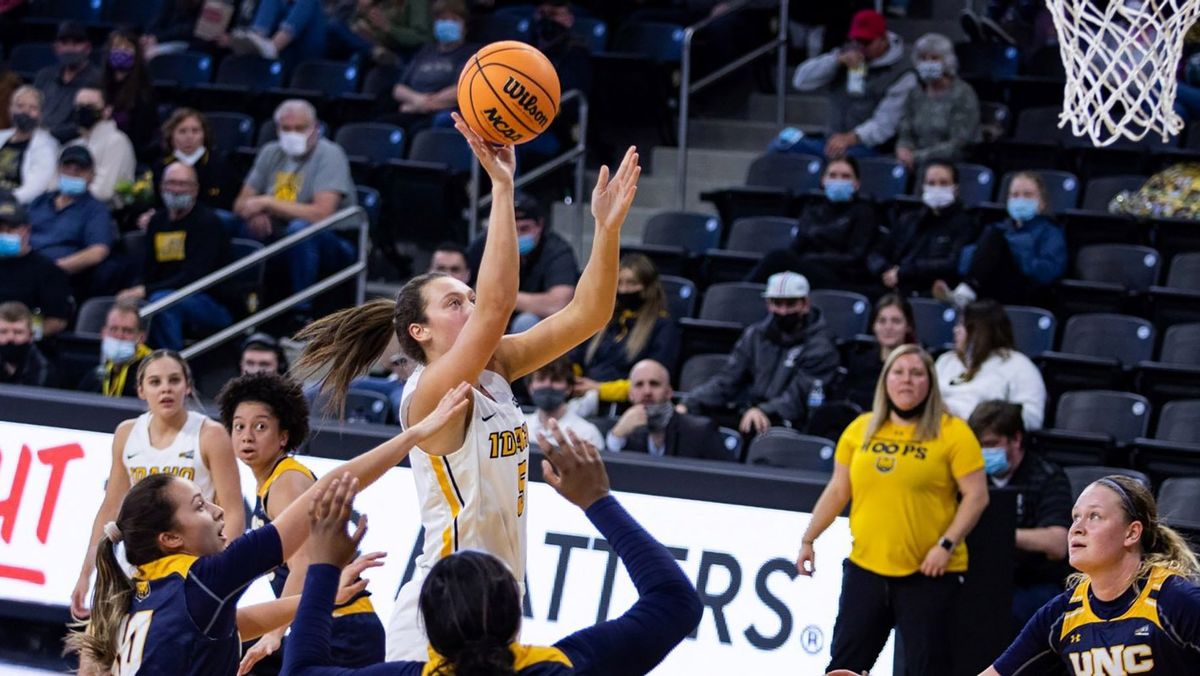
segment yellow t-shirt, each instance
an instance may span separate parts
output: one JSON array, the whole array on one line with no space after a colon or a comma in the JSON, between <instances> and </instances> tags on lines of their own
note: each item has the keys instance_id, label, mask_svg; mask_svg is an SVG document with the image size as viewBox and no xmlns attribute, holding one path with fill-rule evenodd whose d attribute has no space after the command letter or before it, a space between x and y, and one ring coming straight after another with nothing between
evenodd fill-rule
<instances>
[{"instance_id":1,"label":"yellow t-shirt","mask_svg":"<svg viewBox=\"0 0 1200 676\"><path fill-rule=\"evenodd\" d=\"M853 542L850 561L865 569L884 576L906 576L917 572L929 550L936 545L955 515L958 504L956 479L982 469L984 465L980 444L964 420L948 415L943 416L941 435L935 439L913 442L914 426L899 426L887 421L867 444L863 438L872 414L868 413L859 417L846 428L838 443L834 461L849 467L851 491L850 525ZM968 559L965 543L961 543L954 549L947 568L948 572L966 572Z\"/></svg>"}]
</instances>

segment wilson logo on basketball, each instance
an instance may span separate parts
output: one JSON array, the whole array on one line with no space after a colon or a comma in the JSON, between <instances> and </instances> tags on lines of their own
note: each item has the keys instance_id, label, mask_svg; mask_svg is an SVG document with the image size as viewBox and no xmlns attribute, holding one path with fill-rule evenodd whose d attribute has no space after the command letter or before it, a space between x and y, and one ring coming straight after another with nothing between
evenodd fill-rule
<instances>
[{"instance_id":1,"label":"wilson logo on basketball","mask_svg":"<svg viewBox=\"0 0 1200 676\"><path fill-rule=\"evenodd\" d=\"M505 93L522 107L539 126L545 126L549 120L546 114L537 107L538 97L527 91L524 85L509 75L503 89Z\"/></svg>"}]
</instances>

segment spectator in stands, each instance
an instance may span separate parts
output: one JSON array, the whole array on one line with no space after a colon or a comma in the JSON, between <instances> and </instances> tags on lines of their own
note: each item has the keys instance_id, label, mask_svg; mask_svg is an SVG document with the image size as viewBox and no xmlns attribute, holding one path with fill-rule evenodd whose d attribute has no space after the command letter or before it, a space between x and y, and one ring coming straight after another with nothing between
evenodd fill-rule
<instances>
[{"instance_id":1,"label":"spectator in stands","mask_svg":"<svg viewBox=\"0 0 1200 676\"><path fill-rule=\"evenodd\" d=\"M163 124L161 132L165 155L155 164L153 172L156 182L161 182L163 168L176 161L189 165L197 172L200 188L198 200L212 209L231 210L238 187L235 183L235 175L220 153L210 147L212 137L207 118L200 112L191 108L181 107L175 109Z\"/></svg>"},{"instance_id":2,"label":"spectator in stands","mask_svg":"<svg viewBox=\"0 0 1200 676\"><path fill-rule=\"evenodd\" d=\"M536 411L526 414L529 438L535 442L541 432L549 433L548 421L554 418L562 429L572 431L582 440L592 444L599 449L605 448L604 439L597 427L572 410L571 399L576 383L570 360L565 357L560 357L537 370L527 377L527 387Z\"/></svg>"},{"instance_id":3,"label":"spectator in stands","mask_svg":"<svg viewBox=\"0 0 1200 676\"><path fill-rule=\"evenodd\" d=\"M590 90L592 77L589 47L587 43L572 32L575 21L575 12L568 0L542 0L535 8L531 30L534 45L549 58L559 76L562 93L576 88L587 94Z\"/></svg>"},{"instance_id":4,"label":"spectator in stands","mask_svg":"<svg viewBox=\"0 0 1200 676\"><path fill-rule=\"evenodd\" d=\"M472 275L472 270L468 262L466 249L458 243L447 241L437 245L432 255L428 272L438 272L446 274L466 284L470 283Z\"/></svg>"},{"instance_id":5,"label":"spectator in stands","mask_svg":"<svg viewBox=\"0 0 1200 676\"><path fill-rule=\"evenodd\" d=\"M146 234L145 256L141 282L118 293L117 300L146 301L153 302L169 295L219 268L231 259L229 239L220 221L210 208L197 202L199 187L195 171L185 163L177 162L166 167L160 186L160 198L166 207L151 218ZM233 321L230 311L215 297L220 295L218 288L192 294L178 303L156 314L151 325L150 344L160 349L182 350L185 334L206 335L226 327Z\"/></svg>"},{"instance_id":6,"label":"spectator in stands","mask_svg":"<svg viewBox=\"0 0 1200 676\"><path fill-rule=\"evenodd\" d=\"M510 332L518 334L566 306L573 296L579 272L574 252L570 244L555 232L547 230L541 206L535 198L525 193L517 193L515 197L515 212L520 258L520 283L514 317L510 325ZM484 232L468 246L468 259L472 271L477 271L481 262L486 236Z\"/></svg>"},{"instance_id":7,"label":"spectator in stands","mask_svg":"<svg viewBox=\"0 0 1200 676\"><path fill-rule=\"evenodd\" d=\"M14 92L11 100L10 109L13 127L0 130L0 188L10 191L23 204L27 204L44 192L52 188L56 174L56 164L59 152L59 143L50 133L39 126L41 121L42 93L34 87L25 84Z\"/></svg>"},{"instance_id":8,"label":"spectator in stands","mask_svg":"<svg viewBox=\"0 0 1200 676\"><path fill-rule=\"evenodd\" d=\"M1003 306L994 300L986 299L969 304L959 314L959 319L954 328L955 349L940 356L936 364L942 397L951 413L963 418L969 417L977 405L990 400L1001 400L1021 405L1024 428L1033 431L1042 428L1046 398L1046 388L1040 372L1030 359L1015 348L1011 322Z\"/></svg>"},{"instance_id":9,"label":"spectator in stands","mask_svg":"<svg viewBox=\"0 0 1200 676\"><path fill-rule=\"evenodd\" d=\"M117 29L110 34L106 47L106 55L102 78L105 97L111 106L110 116L118 129L128 137L138 155L145 156L151 148L155 129L159 120L157 106L146 58L137 36L129 29Z\"/></svg>"},{"instance_id":10,"label":"spectator in stands","mask_svg":"<svg viewBox=\"0 0 1200 676\"><path fill-rule=\"evenodd\" d=\"M933 293L935 297L962 306L980 297L991 298L1010 304L1042 303L1050 286L1065 274L1068 257L1067 245L1063 231L1046 212L1049 204L1045 184L1040 175L1034 172L1019 172L1010 181L1007 208L1009 218L984 229L976 241L964 247L957 269L964 279L953 290L943 281L935 282Z\"/></svg>"},{"instance_id":11,"label":"spectator in stands","mask_svg":"<svg viewBox=\"0 0 1200 676\"><path fill-rule=\"evenodd\" d=\"M29 220L25 210L10 192L0 190L0 303L14 301L32 309L34 314L40 316L42 337L53 335L65 329L71 317L71 294L66 273L52 261L31 249Z\"/></svg>"},{"instance_id":12,"label":"spectator in stands","mask_svg":"<svg viewBox=\"0 0 1200 676\"><path fill-rule=\"evenodd\" d=\"M913 61L922 85L912 89L905 100L896 142L896 158L911 171L934 158L955 161L962 159L966 146L981 141L979 101L971 85L957 77L958 64L953 45L949 38L937 33L927 33L914 44Z\"/></svg>"},{"instance_id":13,"label":"spectator in stands","mask_svg":"<svg viewBox=\"0 0 1200 676\"><path fill-rule=\"evenodd\" d=\"M859 196L859 170L857 162L850 156L827 162L821 180L824 197L807 200L799 218L799 225L790 247L767 252L748 276L748 281L763 283L773 274L789 270L801 272L818 288L836 288L840 286L866 282L865 259L879 229L877 213L871 203Z\"/></svg>"},{"instance_id":14,"label":"spectator in stands","mask_svg":"<svg viewBox=\"0 0 1200 676\"><path fill-rule=\"evenodd\" d=\"M256 155L253 166L234 204L234 212L245 220L249 236L266 243L299 231L330 216L338 210L357 205L356 191L346 154L340 146L320 136L316 111L312 104L302 99L288 99L275 109L274 120L279 138L261 147ZM355 256L354 245L333 232L326 230L290 249L287 258L293 292L307 289L315 283L321 271L335 270L350 264ZM311 311L311 302L297 307L302 315Z\"/></svg>"},{"instance_id":15,"label":"spectator in stands","mask_svg":"<svg viewBox=\"0 0 1200 676\"><path fill-rule=\"evenodd\" d=\"M360 55L383 65L396 66L433 39L429 0L342 0L336 12L332 13L328 29L329 53L337 59Z\"/></svg>"},{"instance_id":16,"label":"spectator in stands","mask_svg":"<svg viewBox=\"0 0 1200 676\"><path fill-rule=\"evenodd\" d=\"M735 460L726 448L721 434L715 422L710 419L677 411L671 400L673 394L667 369L655 360L642 360L635 365L628 375L630 408L626 410L606 436L607 450L615 452L638 452L660 457L665 456L699 458L715 460Z\"/></svg>"},{"instance_id":17,"label":"spectator in stands","mask_svg":"<svg viewBox=\"0 0 1200 676\"><path fill-rule=\"evenodd\" d=\"M263 372L285 374L288 368L286 357L277 340L271 335L262 332L252 334L242 344L242 349L239 364L240 374L245 375Z\"/></svg>"},{"instance_id":18,"label":"spectator in stands","mask_svg":"<svg viewBox=\"0 0 1200 676\"><path fill-rule=\"evenodd\" d=\"M82 88L101 86L101 71L90 63L91 45L86 30L80 22L73 20L66 20L59 25L53 46L59 65L45 67L37 73L33 85L43 93L42 126L49 130L60 142L66 142L80 135L74 116L77 92Z\"/></svg>"},{"instance_id":19,"label":"spectator in stands","mask_svg":"<svg viewBox=\"0 0 1200 676\"><path fill-rule=\"evenodd\" d=\"M1019 632L1039 608L1063 590L1065 581L1071 571L1066 561L1068 552L1067 545L1073 502L1070 484L1062 468L1037 454L1028 453L1025 447L1026 433L1020 405L1001 401L988 401L977 405L968 422L983 448L985 467L991 485L999 488L1011 487L1020 491L1016 522L1013 609L1013 635Z\"/></svg>"},{"instance_id":20,"label":"spectator in stands","mask_svg":"<svg viewBox=\"0 0 1200 676\"><path fill-rule=\"evenodd\" d=\"M581 366L583 375L575 384L576 393L596 392L602 402L623 402L629 399L629 383L627 375L634 364L649 358L672 369L678 360L680 337L676 320L668 315L666 294L659 279L659 274L650 259L640 254L628 254L621 259L616 300L612 318L606 328L589 341L575 348L571 354L572 361Z\"/></svg>"},{"instance_id":21,"label":"spectator in stands","mask_svg":"<svg viewBox=\"0 0 1200 676\"><path fill-rule=\"evenodd\" d=\"M806 407L807 397L815 382L831 383L839 365L839 356L820 310L813 306L809 297L810 286L805 276L792 272L784 272L771 276L763 293L769 316L745 329L721 370L689 393L685 408L720 411L732 406L740 416L739 429L743 434L759 434L774 424L803 421L807 415Z\"/></svg>"},{"instance_id":22,"label":"spectator in stands","mask_svg":"<svg viewBox=\"0 0 1200 676\"><path fill-rule=\"evenodd\" d=\"M832 637L830 670L845 669L857 674L871 667L894 627L904 636L904 674L953 674L950 664L953 607L969 565L965 540L989 502L981 447L966 422L948 413L940 397L932 359L919 345L904 345L891 353L878 383L872 411L859 416L842 434L836 449L833 475L819 499L803 536L796 566L801 575L812 575L815 570L814 542L854 498L850 514L851 554L843 566L842 591Z\"/></svg>"},{"instance_id":23,"label":"spectator in stands","mask_svg":"<svg viewBox=\"0 0 1200 676\"><path fill-rule=\"evenodd\" d=\"M808 60L798 66L793 78L793 87L801 91L813 91L830 87L831 136L807 135L792 126L783 130L770 149L777 152L799 152L832 158L876 155L896 134L905 101L918 82L907 59L902 38L887 30L885 17L873 10L861 10L853 16L846 46Z\"/></svg>"},{"instance_id":24,"label":"spectator in stands","mask_svg":"<svg viewBox=\"0 0 1200 676\"><path fill-rule=\"evenodd\" d=\"M478 49L478 45L466 42L466 32L469 15L464 0L435 0L432 6L434 42L419 49L404 69L392 91L393 105L399 105L383 116L382 121L403 126L412 138L417 131L430 126L451 126L449 113L457 107L457 79L470 56Z\"/></svg>"},{"instance_id":25,"label":"spectator in stands","mask_svg":"<svg viewBox=\"0 0 1200 676\"><path fill-rule=\"evenodd\" d=\"M56 384L51 363L41 352L34 343L33 316L28 307L19 302L11 301L0 303L0 383L33 386L52 386Z\"/></svg>"},{"instance_id":26,"label":"spectator in stands","mask_svg":"<svg viewBox=\"0 0 1200 676\"><path fill-rule=\"evenodd\" d=\"M904 213L892 226L890 232L879 240L867 258L868 271L879 280L885 289L906 294L929 290L935 280L950 278L955 274L960 253L965 245L976 237L978 230L977 221L963 206L958 197L958 170L952 163L931 160L926 166L923 177L922 208Z\"/></svg>"},{"instance_id":27,"label":"spectator in stands","mask_svg":"<svg viewBox=\"0 0 1200 676\"><path fill-rule=\"evenodd\" d=\"M153 352L145 344L145 333L139 313L139 307L137 301L117 301L107 314L105 325L101 331L101 365L86 374L79 385L78 390L99 393L109 397L137 397L137 384L135 375L142 360Z\"/></svg>"},{"instance_id":28,"label":"spectator in stands","mask_svg":"<svg viewBox=\"0 0 1200 676\"><path fill-rule=\"evenodd\" d=\"M848 346L844 358L844 364L847 370L845 385L848 399L864 409L872 408L875 391L883 365L894 350L901 345L916 343L914 314L910 304L901 294L889 293L878 299L874 306L870 320L871 331L875 339L875 343L855 343Z\"/></svg>"},{"instance_id":29,"label":"spectator in stands","mask_svg":"<svg viewBox=\"0 0 1200 676\"><path fill-rule=\"evenodd\" d=\"M205 0L164 0L160 5L160 9L139 40L147 61L165 49L185 49L189 46L201 47L200 41L194 34Z\"/></svg>"},{"instance_id":30,"label":"spectator in stands","mask_svg":"<svg viewBox=\"0 0 1200 676\"><path fill-rule=\"evenodd\" d=\"M123 181L133 181L136 164L136 159L132 143L111 118L113 109L107 105L103 91L98 88L85 87L79 90L76 96L75 118L79 131L79 137L72 144L86 147L95 162L94 175L90 182L89 190L96 199L106 203L113 200L117 183Z\"/></svg>"},{"instance_id":31,"label":"spectator in stands","mask_svg":"<svg viewBox=\"0 0 1200 676\"><path fill-rule=\"evenodd\" d=\"M250 31L235 30L231 35L230 48L237 54L251 54L273 60L278 59L282 61L286 71L290 73L302 62L322 58L325 54L327 25L325 12L320 0L259 0Z\"/></svg>"},{"instance_id":32,"label":"spectator in stands","mask_svg":"<svg viewBox=\"0 0 1200 676\"><path fill-rule=\"evenodd\" d=\"M71 277L76 288L88 288L93 296L111 291L118 280L120 271L106 264L114 241L114 230L107 208L87 191L94 176L92 157L85 146L69 145L60 152L58 166L58 190L44 193L29 205L29 218L32 229L30 243L34 250L53 261Z\"/></svg>"}]
</instances>

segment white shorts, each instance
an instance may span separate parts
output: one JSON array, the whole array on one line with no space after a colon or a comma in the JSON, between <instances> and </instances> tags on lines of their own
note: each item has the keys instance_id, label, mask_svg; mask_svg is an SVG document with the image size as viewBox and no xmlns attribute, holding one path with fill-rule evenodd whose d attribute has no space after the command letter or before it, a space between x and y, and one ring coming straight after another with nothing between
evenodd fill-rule
<instances>
[{"instance_id":1,"label":"white shorts","mask_svg":"<svg viewBox=\"0 0 1200 676\"><path fill-rule=\"evenodd\" d=\"M419 606L419 596L426 573L418 568L411 579L401 587L386 627L386 660L390 662L407 660L412 661L427 661L429 657L429 647L423 624L420 619Z\"/></svg>"}]
</instances>

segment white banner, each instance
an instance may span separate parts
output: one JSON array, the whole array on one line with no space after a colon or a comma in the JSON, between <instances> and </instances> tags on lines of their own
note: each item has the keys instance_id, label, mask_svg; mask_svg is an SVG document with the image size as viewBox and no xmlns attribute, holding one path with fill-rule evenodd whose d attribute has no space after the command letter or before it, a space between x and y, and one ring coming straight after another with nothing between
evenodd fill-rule
<instances>
[{"instance_id":1,"label":"white banner","mask_svg":"<svg viewBox=\"0 0 1200 676\"><path fill-rule=\"evenodd\" d=\"M819 540L816 578L796 576L793 559L809 514L628 493L616 493L625 508L673 552L707 606L695 637L684 641L654 674L739 673L820 674L826 665L841 583L841 563L851 548L847 521L840 517ZM0 422L0 599L66 606L75 582L111 462L111 434ZM566 502L544 483L530 483L528 591L533 617L524 619L521 640L526 643L549 644L581 628L621 615L636 599L636 591L620 564L610 575L608 547L580 510ZM374 604L386 624L395 594L410 564L420 527L415 491L408 468L395 468L360 495L355 507L372 518L363 551L387 551L387 565L369 572ZM265 580L253 584L242 603L252 603L272 598ZM320 475L331 471L339 462L306 456L302 460ZM890 674L893 666L890 640L872 674ZM243 495L254 496L254 481L248 470L242 468Z\"/></svg>"}]
</instances>

